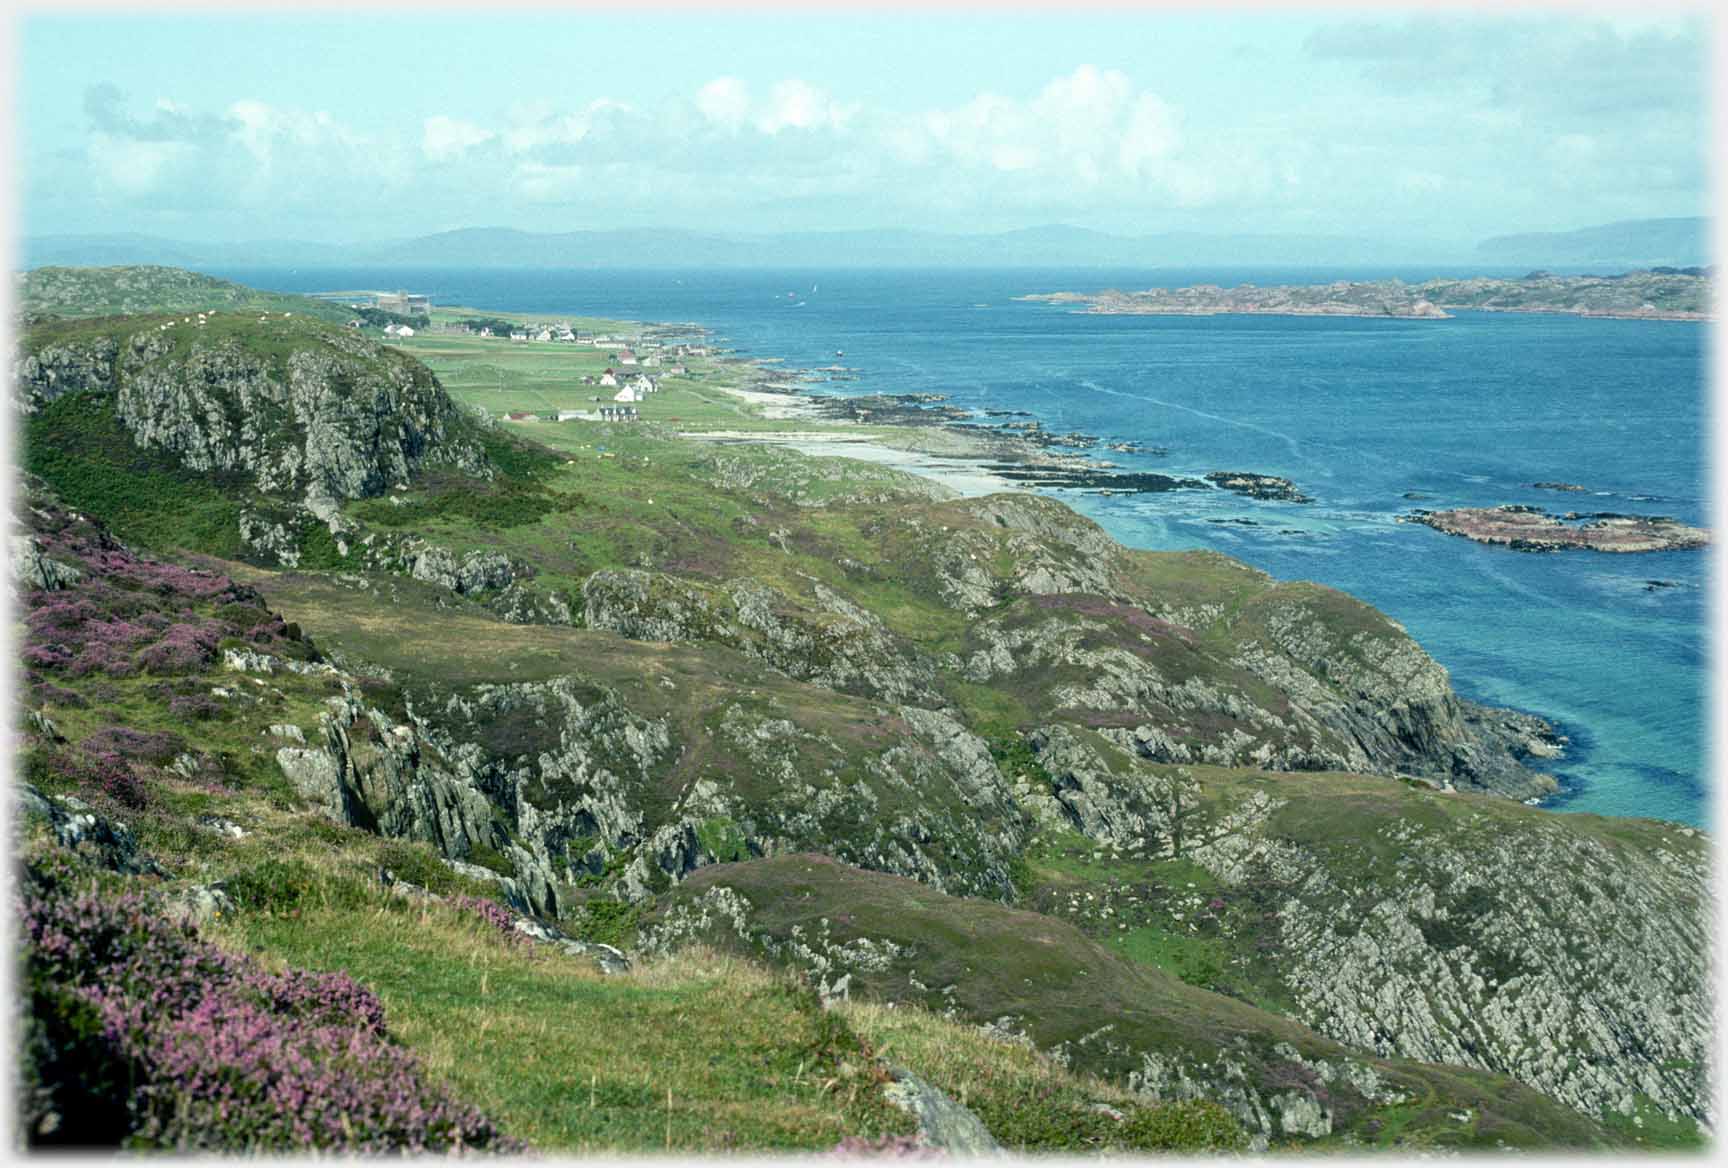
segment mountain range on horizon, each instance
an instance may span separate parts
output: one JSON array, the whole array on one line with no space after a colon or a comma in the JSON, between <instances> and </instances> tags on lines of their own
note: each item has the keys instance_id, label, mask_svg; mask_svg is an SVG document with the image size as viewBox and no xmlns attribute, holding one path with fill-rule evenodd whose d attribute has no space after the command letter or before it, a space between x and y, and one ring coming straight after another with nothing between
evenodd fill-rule
<instances>
[{"instance_id":1,"label":"mountain range on horizon","mask_svg":"<svg viewBox=\"0 0 1728 1168\"><path fill-rule=\"evenodd\" d=\"M904 229L803 232L756 235L668 229L625 229L547 233L500 227L463 228L381 243L335 244L290 240L202 243L131 233L33 236L20 241L19 267L148 264L190 266L312 266L588 268L953 267L1113 267L1319 265L1335 267L1404 263L1642 267L1656 265L1692 266L1710 263L1709 221L1701 217L1623 221L1571 231L1528 233L1489 238L1474 247L1405 244L1341 235L1175 232L1129 237L1068 225L1049 225L991 234L952 234Z\"/></svg>"}]
</instances>

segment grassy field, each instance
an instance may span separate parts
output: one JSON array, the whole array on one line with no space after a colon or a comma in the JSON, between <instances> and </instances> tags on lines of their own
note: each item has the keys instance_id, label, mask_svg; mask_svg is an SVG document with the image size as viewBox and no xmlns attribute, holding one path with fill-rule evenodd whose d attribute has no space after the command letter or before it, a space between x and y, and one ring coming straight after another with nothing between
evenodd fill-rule
<instances>
[{"instance_id":1,"label":"grassy field","mask_svg":"<svg viewBox=\"0 0 1728 1168\"><path fill-rule=\"evenodd\" d=\"M380 994L397 1037L422 1056L425 1065L537 1151L581 1155L610 1152L714 1153L735 1150L821 1150L848 1136L872 1137L909 1130L910 1120L881 1098L875 1066L852 1030L820 1008L814 994L759 966L695 949L618 976L603 975L587 960L521 946L439 905L399 905L361 913L334 909L246 917L231 936L298 967L349 971Z\"/></svg>"},{"instance_id":2,"label":"grassy field","mask_svg":"<svg viewBox=\"0 0 1728 1168\"><path fill-rule=\"evenodd\" d=\"M753 387L764 379L761 367L745 362L700 357L668 358L661 367L621 366L612 352L569 343L511 340L431 331L407 338L385 340L429 365L456 400L498 417L513 411L536 413L595 409L610 402L617 390L581 382L584 376L596 379L609 367L629 377L646 373L662 386L638 407L645 422L661 424L682 432L724 431L799 431L859 433L858 426L839 427L803 420L796 423L765 417L761 409L726 391ZM627 337L628 323L513 314L527 320L568 319L579 329L599 331L610 328ZM477 316L509 318L511 314L470 312L464 309L437 309L433 321L448 313L451 321ZM688 368L685 376L668 376L665 370L680 362Z\"/></svg>"}]
</instances>

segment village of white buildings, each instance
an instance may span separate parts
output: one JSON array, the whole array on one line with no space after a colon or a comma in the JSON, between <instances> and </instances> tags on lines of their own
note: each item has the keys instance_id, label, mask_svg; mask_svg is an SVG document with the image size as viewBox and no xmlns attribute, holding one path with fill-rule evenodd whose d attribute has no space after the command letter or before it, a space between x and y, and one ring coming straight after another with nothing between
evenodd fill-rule
<instances>
[{"instance_id":1,"label":"village of white buildings","mask_svg":"<svg viewBox=\"0 0 1728 1168\"><path fill-rule=\"evenodd\" d=\"M678 341L664 342L639 335L624 337L601 333L585 334L565 322L511 324L494 318L432 321L430 296L403 292L319 293L322 298L339 299L356 310L375 309L388 314L420 319L421 326L391 321L381 331L391 339L408 339L424 333L506 339L518 344L563 344L587 347L612 353L617 367L608 366L600 374L579 376L578 383L616 392L593 397L595 402L606 402L596 410L558 410L555 415L512 411L501 416L508 422L592 420L623 421L641 420L637 405L661 389L659 377L644 370L661 370L661 375L677 377L689 374L683 359L710 356L713 351L709 345ZM368 322L358 318L349 321L350 327L363 328Z\"/></svg>"}]
</instances>

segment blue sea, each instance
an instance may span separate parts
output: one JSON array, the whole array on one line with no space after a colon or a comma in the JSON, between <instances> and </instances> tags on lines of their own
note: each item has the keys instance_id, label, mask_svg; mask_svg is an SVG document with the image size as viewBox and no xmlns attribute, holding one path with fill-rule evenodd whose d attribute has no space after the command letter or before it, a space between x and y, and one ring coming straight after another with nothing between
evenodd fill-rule
<instances>
[{"instance_id":1,"label":"blue sea","mask_svg":"<svg viewBox=\"0 0 1728 1168\"><path fill-rule=\"evenodd\" d=\"M1213 547L1282 578L1315 580L1358 596L1397 619L1450 671L1457 691L1479 701L1531 711L1557 723L1572 745L1555 767L1565 786L1552 807L1708 824L1705 718L1708 556L1700 551L1618 556L1579 551L1535 556L1476 544L1394 519L1409 509L1523 503L1564 510L1660 514L1706 525L1708 327L1694 323L1458 312L1450 321L1344 318L1096 316L1012 297L1042 291L1482 274L1521 275L1519 271L1304 269L743 272L739 271L235 270L216 274L286 292L361 287L409 288L443 304L704 323L742 352L808 368L843 363L861 375L833 392L938 392L964 407L1029 411L1047 426L1167 448L1165 456L1101 454L1128 468L1196 475L1223 468L1287 476L1316 501L1304 506L1194 491L1107 497L1085 492L1055 492L1127 545L1155 549ZM1547 479L1583 484L1590 494L1555 493L1528 486Z\"/></svg>"}]
</instances>

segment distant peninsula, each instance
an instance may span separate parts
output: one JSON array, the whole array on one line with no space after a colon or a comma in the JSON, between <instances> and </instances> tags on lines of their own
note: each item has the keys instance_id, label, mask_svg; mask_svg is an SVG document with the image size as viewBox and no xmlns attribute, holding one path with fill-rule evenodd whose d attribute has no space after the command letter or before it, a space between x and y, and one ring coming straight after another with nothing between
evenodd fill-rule
<instances>
[{"instance_id":1,"label":"distant peninsula","mask_svg":"<svg viewBox=\"0 0 1728 1168\"><path fill-rule=\"evenodd\" d=\"M1708 546L1709 532L1666 517L1570 512L1557 516L1530 506L1508 505L1497 507L1414 512L1402 520L1482 543L1503 545L1518 551L1543 552L1582 548L1601 552L1630 553L1692 549Z\"/></svg>"},{"instance_id":2,"label":"distant peninsula","mask_svg":"<svg viewBox=\"0 0 1728 1168\"><path fill-rule=\"evenodd\" d=\"M1411 285L1399 280L1268 286L1243 284L1230 288L1212 284L1135 291L1107 290L1094 293L1054 292L1023 295L1017 300L1076 305L1076 311L1100 314L1189 315L1246 314L1447 319L1451 309L1506 312L1553 313L1600 317L1702 321L1710 318L1712 271L1706 268L1655 268L1650 270L1599 276L1558 276L1538 270L1516 279L1487 278L1437 279Z\"/></svg>"}]
</instances>

